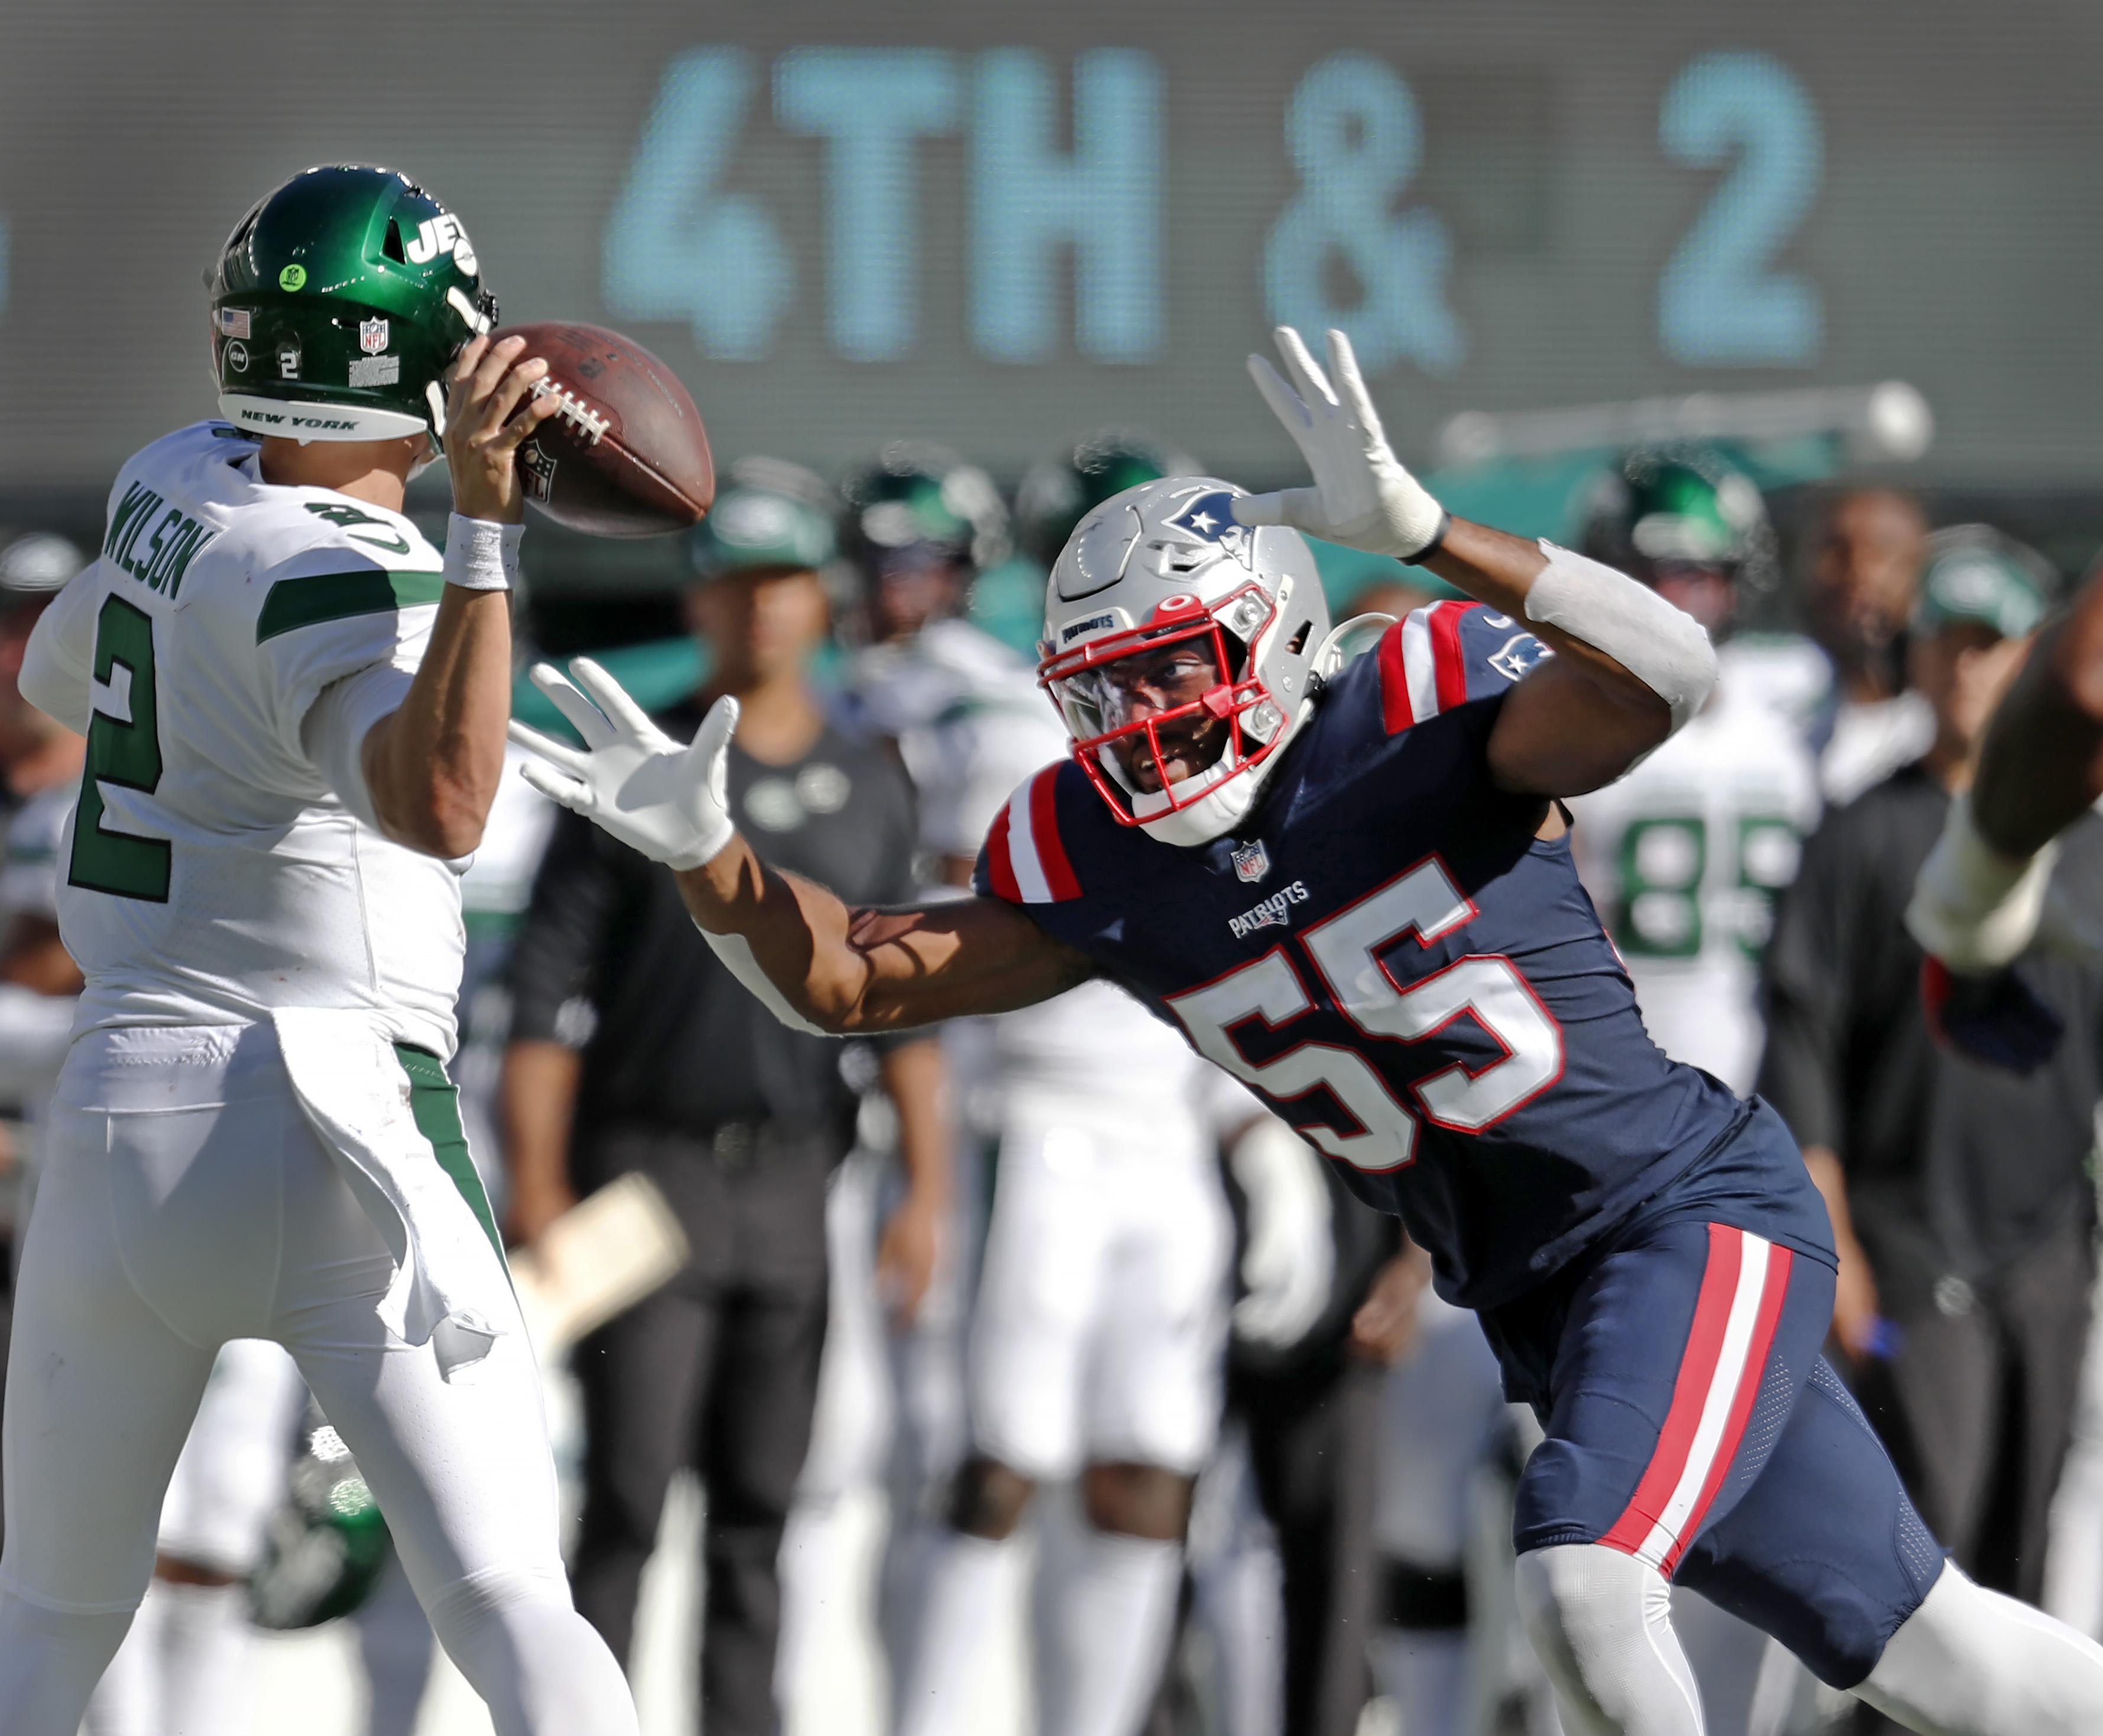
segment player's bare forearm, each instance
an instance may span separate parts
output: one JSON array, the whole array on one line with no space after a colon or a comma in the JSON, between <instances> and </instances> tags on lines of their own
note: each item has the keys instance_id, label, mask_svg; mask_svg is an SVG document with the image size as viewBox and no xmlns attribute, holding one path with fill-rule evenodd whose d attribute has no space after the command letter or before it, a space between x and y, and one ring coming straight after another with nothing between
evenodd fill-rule
<instances>
[{"instance_id":1,"label":"player's bare forearm","mask_svg":"<svg viewBox=\"0 0 2103 1736\"><path fill-rule=\"evenodd\" d=\"M2011 857L2028 857L2087 810L2103 793L2103 572L2085 584L2066 617L2043 637L1989 725L1970 802L1979 833L1990 846Z\"/></svg>"},{"instance_id":2,"label":"player's bare forearm","mask_svg":"<svg viewBox=\"0 0 2103 1736\"><path fill-rule=\"evenodd\" d=\"M741 836L734 835L729 845L705 865L677 874L682 895L697 925L712 935L742 936L760 969L796 1013L825 1031L843 1035L919 1028L955 1017L1011 1010L1060 994L1094 974L1087 957L1045 934L1018 910L998 900L976 898L894 910L855 909L823 886L766 866Z\"/></svg>"},{"instance_id":3,"label":"player's bare forearm","mask_svg":"<svg viewBox=\"0 0 2103 1736\"><path fill-rule=\"evenodd\" d=\"M952 1146L941 1044L931 1038L900 1044L883 1054L882 1082L897 1112L899 1156L907 1174L907 1192L886 1223L878 1255L878 1287L901 1320L909 1321L918 1312L937 1265L952 1185Z\"/></svg>"},{"instance_id":4,"label":"player's bare forearm","mask_svg":"<svg viewBox=\"0 0 2103 1736\"><path fill-rule=\"evenodd\" d=\"M401 708L371 727L363 745L363 769L376 816L387 836L413 849L450 859L477 849L502 772L511 698L511 646L508 593L445 585L428 650Z\"/></svg>"},{"instance_id":5,"label":"player's bare forearm","mask_svg":"<svg viewBox=\"0 0 2103 1736\"><path fill-rule=\"evenodd\" d=\"M578 1053L565 1045L545 1039L515 1041L506 1049L498 1094L498 1115L503 1159L510 1185L506 1225L508 1240L528 1243L576 1201L568 1175L569 1138L581 1064Z\"/></svg>"}]
</instances>

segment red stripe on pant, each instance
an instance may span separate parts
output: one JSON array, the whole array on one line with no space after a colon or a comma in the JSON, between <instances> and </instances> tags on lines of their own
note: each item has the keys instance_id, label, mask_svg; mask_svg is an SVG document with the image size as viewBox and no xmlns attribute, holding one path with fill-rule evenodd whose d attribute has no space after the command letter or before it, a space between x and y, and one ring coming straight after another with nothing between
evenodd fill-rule
<instances>
[{"instance_id":1,"label":"red stripe on pant","mask_svg":"<svg viewBox=\"0 0 2103 1736\"><path fill-rule=\"evenodd\" d=\"M1747 1254L1770 1261L1762 1303L1732 1412L1696 1503L1678 1530L1678 1540L1695 1537L1723 1473L1734 1457L1772 1338L1775 1321L1786 1287L1787 1253L1777 1248L1750 1250L1746 1232L1714 1223L1709 1226L1709 1254L1667 1416L1651 1459L1627 1507L1599 1542L1626 1553L1638 1554L1684 1478L1708 1398L1720 1374L1732 1373L1721 1369L1726 1329ZM1670 1558L1675 1564L1683 1545L1676 1538Z\"/></svg>"}]
</instances>

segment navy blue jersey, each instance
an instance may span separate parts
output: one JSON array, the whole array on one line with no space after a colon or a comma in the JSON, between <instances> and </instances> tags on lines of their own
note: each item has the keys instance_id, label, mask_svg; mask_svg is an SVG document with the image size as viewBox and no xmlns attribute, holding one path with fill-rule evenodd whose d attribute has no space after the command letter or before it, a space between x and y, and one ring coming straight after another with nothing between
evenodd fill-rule
<instances>
[{"instance_id":1,"label":"navy blue jersey","mask_svg":"<svg viewBox=\"0 0 2103 1736\"><path fill-rule=\"evenodd\" d=\"M1485 746L1505 693L1545 651L1518 624L1479 605L1443 602L1419 610L1336 677L1236 834L1194 849L1167 845L1117 820L1076 764L1047 767L1020 788L993 829L977 867L977 890L1019 904L1048 933L1091 957L1341 1165L1355 1192L1403 1219L1434 1257L1441 1294L1467 1308L1491 1308L1529 1290L1728 1140L1752 1111L1710 1076L1670 1060L1647 1037L1626 974L1574 871L1567 839L1538 841L1542 800L1496 788ZM1815 1223L1806 1249L1830 1261Z\"/></svg>"}]
</instances>

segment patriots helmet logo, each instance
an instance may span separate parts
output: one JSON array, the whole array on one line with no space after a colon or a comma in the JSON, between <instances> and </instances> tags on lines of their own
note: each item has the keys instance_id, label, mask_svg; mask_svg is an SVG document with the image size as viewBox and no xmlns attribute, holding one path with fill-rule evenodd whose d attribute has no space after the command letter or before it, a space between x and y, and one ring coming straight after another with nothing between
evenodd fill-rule
<instances>
[{"instance_id":1,"label":"patriots helmet logo","mask_svg":"<svg viewBox=\"0 0 2103 1736\"><path fill-rule=\"evenodd\" d=\"M1167 521L1168 526L1199 539L1217 544L1223 552L1252 570L1254 566L1254 539L1252 532L1235 520L1231 508L1232 495L1225 491L1211 491L1195 497L1178 513Z\"/></svg>"}]
</instances>

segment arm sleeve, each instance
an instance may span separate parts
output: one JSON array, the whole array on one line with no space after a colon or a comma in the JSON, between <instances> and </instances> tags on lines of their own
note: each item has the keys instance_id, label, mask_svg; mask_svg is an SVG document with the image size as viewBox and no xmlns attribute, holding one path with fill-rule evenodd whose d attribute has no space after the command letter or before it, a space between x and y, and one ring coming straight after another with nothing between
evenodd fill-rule
<instances>
[{"instance_id":1,"label":"arm sleeve","mask_svg":"<svg viewBox=\"0 0 2103 1736\"><path fill-rule=\"evenodd\" d=\"M553 1041L581 1048L590 1020L567 1010L576 1002L589 1009L597 995L598 968L607 935L622 891L621 878L589 821L567 810L558 815L509 961L514 997L511 1041Z\"/></svg>"},{"instance_id":2,"label":"arm sleeve","mask_svg":"<svg viewBox=\"0 0 2103 1736\"><path fill-rule=\"evenodd\" d=\"M1447 599L1424 606L1385 631L1377 646L1383 718L1390 735L1469 702L1500 695L1552 651L1523 624L1480 604Z\"/></svg>"},{"instance_id":3,"label":"arm sleeve","mask_svg":"<svg viewBox=\"0 0 2103 1736\"><path fill-rule=\"evenodd\" d=\"M391 663L378 664L330 684L308 710L302 723L302 739L307 756L340 801L362 823L377 830L378 823L362 767L362 748L367 735L380 720L399 709L414 679L413 673Z\"/></svg>"},{"instance_id":4,"label":"arm sleeve","mask_svg":"<svg viewBox=\"0 0 2103 1736\"><path fill-rule=\"evenodd\" d=\"M262 695L273 725L287 751L302 760L309 757L303 734L308 713L327 687L369 668L385 665L413 675L427 648L444 581L433 558L429 570L389 567L373 557L331 544L306 549L256 579L265 593L256 628Z\"/></svg>"},{"instance_id":5,"label":"arm sleeve","mask_svg":"<svg viewBox=\"0 0 2103 1736\"><path fill-rule=\"evenodd\" d=\"M1800 1143L1841 1150L1844 1119L1841 1076L1849 1016L1852 957L1845 939L1851 928L1849 827L1836 815L1807 844L1798 878L1781 898L1763 971L1767 1037L1757 1089L1780 1112Z\"/></svg>"},{"instance_id":6,"label":"arm sleeve","mask_svg":"<svg viewBox=\"0 0 2103 1736\"><path fill-rule=\"evenodd\" d=\"M17 689L29 704L76 733L86 735L91 721L96 610L105 589L96 579L100 561L69 582L39 616L25 648Z\"/></svg>"}]
</instances>

